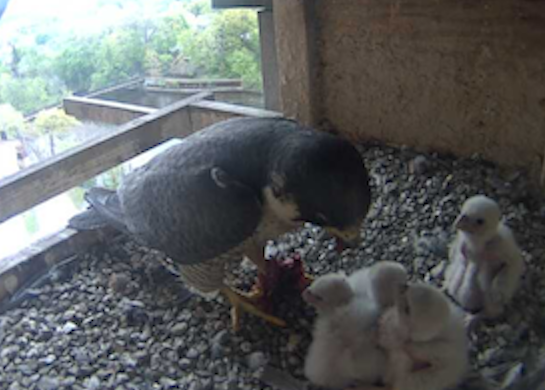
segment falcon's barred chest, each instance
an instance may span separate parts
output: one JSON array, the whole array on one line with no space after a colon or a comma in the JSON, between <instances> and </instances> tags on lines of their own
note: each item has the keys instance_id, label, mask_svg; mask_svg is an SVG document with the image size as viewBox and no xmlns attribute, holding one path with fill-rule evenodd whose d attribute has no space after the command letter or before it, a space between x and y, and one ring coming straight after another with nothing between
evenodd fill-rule
<instances>
[{"instance_id":1,"label":"falcon's barred chest","mask_svg":"<svg viewBox=\"0 0 545 390\"><path fill-rule=\"evenodd\" d=\"M266 203L263 208L262 218L253 235L248 238L239 245L226 252L221 255L207 261L194 265L178 265L182 281L201 294L206 294L215 293L220 289L225 286L226 269L229 263L239 263L243 260L243 256L248 253L258 251L262 254L267 242L277 238L281 235L290 232L303 224L288 223L277 216L278 205L271 205L270 198L264 190Z\"/></svg>"}]
</instances>

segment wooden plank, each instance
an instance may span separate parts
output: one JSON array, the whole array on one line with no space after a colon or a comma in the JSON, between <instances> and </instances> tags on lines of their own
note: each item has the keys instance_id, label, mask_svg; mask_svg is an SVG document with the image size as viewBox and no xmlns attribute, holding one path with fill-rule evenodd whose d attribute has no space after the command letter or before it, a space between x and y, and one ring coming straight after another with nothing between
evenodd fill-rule
<instances>
[{"instance_id":1,"label":"wooden plank","mask_svg":"<svg viewBox=\"0 0 545 390\"><path fill-rule=\"evenodd\" d=\"M156 108L140 106L93 98L72 96L63 99L63 106L66 113L73 116L82 121L88 121L118 125L124 124L136 118L155 112Z\"/></svg>"},{"instance_id":2,"label":"wooden plank","mask_svg":"<svg viewBox=\"0 0 545 390\"><path fill-rule=\"evenodd\" d=\"M190 105L191 109L190 110L191 120L194 131L196 131L220 121L235 117L244 116L261 118L274 117L283 117L282 113L268 110L236 105L214 101L200 101Z\"/></svg>"},{"instance_id":3,"label":"wooden plank","mask_svg":"<svg viewBox=\"0 0 545 390\"><path fill-rule=\"evenodd\" d=\"M263 88L265 100L265 108L272 110L279 110L280 104L278 69L275 30L273 14L271 10L258 11L259 29L261 52L262 75L263 81Z\"/></svg>"},{"instance_id":4,"label":"wooden plank","mask_svg":"<svg viewBox=\"0 0 545 390\"><path fill-rule=\"evenodd\" d=\"M73 257L83 252L92 246L102 241L111 240L121 235L111 227L97 230L79 232L71 229L65 229L34 243L24 250L13 256L3 259L0 263L0 303L12 296L23 287L28 285L38 279L56 265L65 260Z\"/></svg>"},{"instance_id":5,"label":"wooden plank","mask_svg":"<svg viewBox=\"0 0 545 390\"><path fill-rule=\"evenodd\" d=\"M249 7L258 7L260 8L264 7L268 9L272 9L272 0L212 0L212 7L220 9L230 8Z\"/></svg>"},{"instance_id":6,"label":"wooden plank","mask_svg":"<svg viewBox=\"0 0 545 390\"><path fill-rule=\"evenodd\" d=\"M145 81L145 85L146 89L151 86L162 87L167 87L171 86L187 88L191 88L214 89L218 87L243 87L242 79L191 79L185 78L163 77L148 77Z\"/></svg>"},{"instance_id":7,"label":"wooden plank","mask_svg":"<svg viewBox=\"0 0 545 390\"><path fill-rule=\"evenodd\" d=\"M93 98L104 94L113 92L118 90L132 87L144 83L145 79L142 77L134 77L124 83L118 84L100 89L90 92L84 96L88 98Z\"/></svg>"},{"instance_id":8,"label":"wooden plank","mask_svg":"<svg viewBox=\"0 0 545 390\"><path fill-rule=\"evenodd\" d=\"M321 113L317 108L320 82L317 78L317 73L316 63L317 59L316 44L318 40L316 36L317 20L314 14L315 0L290 0L288 1L275 1L273 11L278 70L280 110L288 117L293 118L306 125L315 125L319 122Z\"/></svg>"},{"instance_id":9,"label":"wooden plank","mask_svg":"<svg viewBox=\"0 0 545 390\"><path fill-rule=\"evenodd\" d=\"M77 102L84 103L97 106L101 108L114 108L114 109L131 111L143 114L149 114L158 110L156 108L117 102L108 100L84 97L70 96L64 100Z\"/></svg>"},{"instance_id":10,"label":"wooden plank","mask_svg":"<svg viewBox=\"0 0 545 390\"><path fill-rule=\"evenodd\" d=\"M239 105L215 101L202 100L197 102L191 103L190 106L192 109L205 111L218 112L222 112L227 114L231 114L231 116L245 116L262 118L273 117L284 117L281 112Z\"/></svg>"},{"instance_id":11,"label":"wooden plank","mask_svg":"<svg viewBox=\"0 0 545 390\"><path fill-rule=\"evenodd\" d=\"M218 87L208 88L210 87L202 88L201 87L195 88L173 88L161 87L150 86L146 87L146 92L161 92L175 94L192 94L200 92L204 90L216 92L230 91L241 92L246 92L242 87Z\"/></svg>"},{"instance_id":12,"label":"wooden plank","mask_svg":"<svg viewBox=\"0 0 545 390\"><path fill-rule=\"evenodd\" d=\"M193 132L188 106L192 103L211 96L211 92L202 92L147 115L136 119L118 128L115 132L91 141L22 171L16 174L0 180L0 223L50 198L68 190L97 175L151 148L168 139L175 137L185 136Z\"/></svg>"}]
</instances>

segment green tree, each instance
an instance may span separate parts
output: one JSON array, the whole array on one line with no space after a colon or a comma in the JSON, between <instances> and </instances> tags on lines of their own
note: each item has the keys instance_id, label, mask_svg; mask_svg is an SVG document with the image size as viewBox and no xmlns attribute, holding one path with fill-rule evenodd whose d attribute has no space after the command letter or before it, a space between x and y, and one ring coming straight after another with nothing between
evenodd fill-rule
<instances>
[{"instance_id":1,"label":"green tree","mask_svg":"<svg viewBox=\"0 0 545 390\"><path fill-rule=\"evenodd\" d=\"M21 133L25 127L25 123L23 115L12 106L8 104L2 104L0 107L0 131L4 131L8 136L10 138L20 138Z\"/></svg>"},{"instance_id":2,"label":"green tree","mask_svg":"<svg viewBox=\"0 0 545 390\"><path fill-rule=\"evenodd\" d=\"M0 76L0 103L7 103L13 106L16 110L20 111L25 115L44 107L57 101L58 97L49 94L47 82L42 77L24 78L15 78L5 73Z\"/></svg>"},{"instance_id":3,"label":"green tree","mask_svg":"<svg viewBox=\"0 0 545 390\"><path fill-rule=\"evenodd\" d=\"M230 10L213 13L210 25L205 29L199 29L195 28L191 31L183 33L181 38L183 50L189 57L191 62L200 68L205 75L215 77L242 78L246 86L252 88L261 88L260 61L259 32L256 13L248 10Z\"/></svg>"},{"instance_id":4,"label":"green tree","mask_svg":"<svg viewBox=\"0 0 545 390\"><path fill-rule=\"evenodd\" d=\"M135 23L112 32L104 36L97 50L96 56L96 70L91 77L91 88L97 89L113 83L121 82L137 75L143 74L146 47L145 43L147 39L147 29L140 24Z\"/></svg>"},{"instance_id":5,"label":"green tree","mask_svg":"<svg viewBox=\"0 0 545 390\"><path fill-rule=\"evenodd\" d=\"M52 60L48 54L34 46L29 46L25 47L21 47L20 51L19 72L21 78L34 78L41 77L47 80L53 77Z\"/></svg>"},{"instance_id":6,"label":"green tree","mask_svg":"<svg viewBox=\"0 0 545 390\"><path fill-rule=\"evenodd\" d=\"M156 25L152 33L146 49L146 70L159 70L161 74L167 74L173 62L181 52L181 48L179 42L179 38L183 33L189 29L189 25L182 13L168 16L160 20Z\"/></svg>"},{"instance_id":7,"label":"green tree","mask_svg":"<svg viewBox=\"0 0 545 390\"><path fill-rule=\"evenodd\" d=\"M55 108L53 109L41 111L37 116L32 125L32 132L36 135L48 135L51 155L56 155L56 150L55 139L66 139L67 136L72 128L80 124L80 122L75 118L65 113L63 110Z\"/></svg>"},{"instance_id":8,"label":"green tree","mask_svg":"<svg viewBox=\"0 0 545 390\"><path fill-rule=\"evenodd\" d=\"M69 90L77 92L84 91L88 91L91 87L91 79L94 73L97 72L97 62L96 55L100 40L96 37L88 37L82 38L76 37L72 37L65 42L60 52L53 61L53 65L55 72L64 83Z\"/></svg>"},{"instance_id":9,"label":"green tree","mask_svg":"<svg viewBox=\"0 0 545 390\"><path fill-rule=\"evenodd\" d=\"M192 0L187 3L186 8L187 10L197 17L212 13L211 1L209 0Z\"/></svg>"}]
</instances>

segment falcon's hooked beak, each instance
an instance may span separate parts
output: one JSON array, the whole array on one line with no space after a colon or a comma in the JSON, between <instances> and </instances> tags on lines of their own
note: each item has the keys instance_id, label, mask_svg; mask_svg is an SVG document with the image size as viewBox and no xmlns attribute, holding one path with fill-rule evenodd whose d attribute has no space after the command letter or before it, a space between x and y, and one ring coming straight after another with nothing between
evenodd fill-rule
<instances>
[{"instance_id":1,"label":"falcon's hooked beak","mask_svg":"<svg viewBox=\"0 0 545 390\"><path fill-rule=\"evenodd\" d=\"M341 230L331 227L327 227L325 228L328 233L332 235L336 238L336 248L337 252L341 252L347 248L357 248L361 242L360 231L360 226L358 225Z\"/></svg>"}]
</instances>

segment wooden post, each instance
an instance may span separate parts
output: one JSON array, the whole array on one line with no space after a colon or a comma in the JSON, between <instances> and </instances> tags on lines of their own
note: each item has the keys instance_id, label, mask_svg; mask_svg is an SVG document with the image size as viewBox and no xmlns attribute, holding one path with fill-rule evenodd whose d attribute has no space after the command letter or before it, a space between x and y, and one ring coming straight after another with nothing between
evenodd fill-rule
<instances>
[{"instance_id":1,"label":"wooden post","mask_svg":"<svg viewBox=\"0 0 545 390\"><path fill-rule=\"evenodd\" d=\"M265 101L265 108L269 110L279 110L280 106L278 68L275 33L275 29L272 9L266 9L258 12L260 37L263 88Z\"/></svg>"},{"instance_id":2,"label":"wooden post","mask_svg":"<svg viewBox=\"0 0 545 390\"><path fill-rule=\"evenodd\" d=\"M286 117L294 118L304 124L313 125L318 122L316 106L317 96L317 91L315 70L316 54L316 42L314 8L314 0L276 0L273 4L274 25L276 36L276 45L279 75L280 108Z\"/></svg>"}]
</instances>

